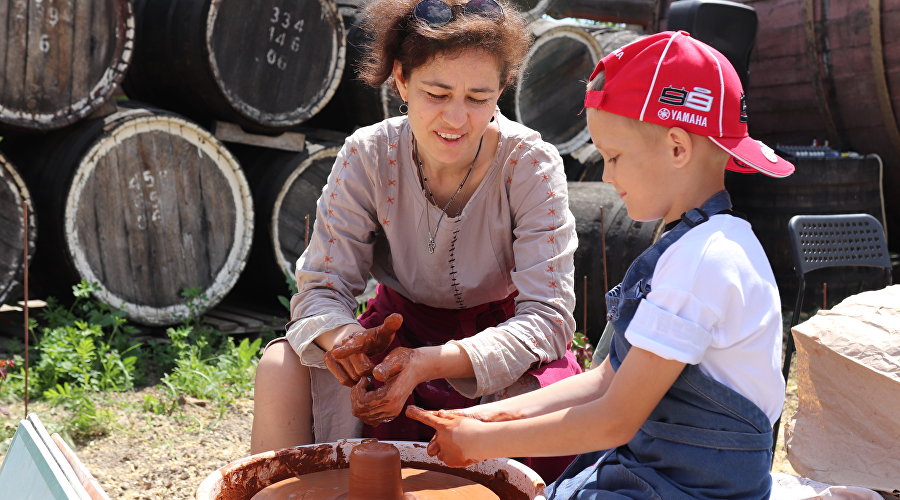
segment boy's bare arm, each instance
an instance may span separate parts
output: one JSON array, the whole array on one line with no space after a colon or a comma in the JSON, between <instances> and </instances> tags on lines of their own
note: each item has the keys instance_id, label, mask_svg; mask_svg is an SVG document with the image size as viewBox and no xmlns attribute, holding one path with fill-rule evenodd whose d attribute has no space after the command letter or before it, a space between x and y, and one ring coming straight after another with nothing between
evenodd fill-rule
<instances>
[{"instance_id":1,"label":"boy's bare arm","mask_svg":"<svg viewBox=\"0 0 900 500\"><path fill-rule=\"evenodd\" d=\"M600 398L606 391L615 373L611 366L607 357L600 367L559 381L552 385L517 396L459 410L459 414L471 416L484 421L496 421L498 416L518 418L529 418L580 405Z\"/></svg>"},{"instance_id":2,"label":"boy's bare arm","mask_svg":"<svg viewBox=\"0 0 900 500\"><path fill-rule=\"evenodd\" d=\"M486 458L509 456L556 456L580 453L616 447L631 440L684 368L684 363L664 359L640 348L633 347L602 396L582 404L532 417L499 422L482 422L472 418L448 419L446 413L436 412L443 420L418 418L437 429L436 437L428 450L449 465L457 466ZM573 391L582 394L583 388L563 383L570 381L588 381L593 370L584 374L569 378L535 392L548 394Z\"/></svg>"}]
</instances>

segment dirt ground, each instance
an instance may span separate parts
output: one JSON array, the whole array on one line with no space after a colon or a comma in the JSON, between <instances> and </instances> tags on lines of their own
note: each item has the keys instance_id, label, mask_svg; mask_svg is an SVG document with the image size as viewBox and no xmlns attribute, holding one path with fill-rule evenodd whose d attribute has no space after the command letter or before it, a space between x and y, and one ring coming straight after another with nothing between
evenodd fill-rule
<instances>
[{"instance_id":1,"label":"dirt ground","mask_svg":"<svg viewBox=\"0 0 900 500\"><path fill-rule=\"evenodd\" d=\"M165 417L144 411L141 406L145 394L160 396L153 388L113 395L106 406L115 411L117 418L116 428L107 436L74 448L77 455L112 499L193 499L195 490L207 475L229 462L248 455L253 404L250 398L239 400L220 417L216 409L187 403L182 406L182 412ZM44 401L29 405L29 411L37 413L51 433L64 416L59 410L50 408ZM0 417L2 425L16 425L25 413L22 405L7 407L10 415ZM793 469L786 460L780 438L773 471L793 473ZM796 409L796 385L789 388L786 410L786 414Z\"/></svg>"}]
</instances>

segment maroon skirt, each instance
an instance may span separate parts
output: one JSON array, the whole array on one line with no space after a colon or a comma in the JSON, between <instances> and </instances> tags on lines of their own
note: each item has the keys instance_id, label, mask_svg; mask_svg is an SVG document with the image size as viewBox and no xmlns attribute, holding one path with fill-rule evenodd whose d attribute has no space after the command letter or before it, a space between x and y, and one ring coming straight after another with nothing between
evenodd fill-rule
<instances>
[{"instance_id":1,"label":"maroon skirt","mask_svg":"<svg viewBox=\"0 0 900 500\"><path fill-rule=\"evenodd\" d=\"M413 348L442 345L452 340L460 340L474 335L484 329L497 326L512 317L515 311L515 292L504 299L465 309L442 309L415 303L388 287L378 284L376 291L376 296L368 301L366 311L357 319L364 328L379 326L392 312L403 315L403 322L394 340L383 354L373 356L373 362L378 363L392 350L397 347ZM477 405L480 400L467 398L459 393L444 379L436 379L418 384L407 400L400 415L390 422L373 427L364 425L363 436L385 440L416 441L428 442L435 432L431 427L404 416L405 407L412 404L430 410L463 408ZM573 353L568 349L564 358L530 369L527 373L535 377L541 387L581 372L580 368ZM539 457L518 459L536 471L549 484L557 477L575 456L560 457Z\"/></svg>"}]
</instances>

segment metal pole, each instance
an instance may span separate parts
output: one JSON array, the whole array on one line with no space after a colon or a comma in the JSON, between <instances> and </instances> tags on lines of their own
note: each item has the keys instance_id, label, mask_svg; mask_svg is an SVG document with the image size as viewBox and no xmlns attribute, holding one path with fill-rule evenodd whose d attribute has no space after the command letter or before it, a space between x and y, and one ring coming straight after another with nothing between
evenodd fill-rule
<instances>
[{"instance_id":1,"label":"metal pole","mask_svg":"<svg viewBox=\"0 0 900 500\"><path fill-rule=\"evenodd\" d=\"M27 417L28 413L29 391L29 292L28 288L29 284L29 222L28 202L23 200L24 235L23 239L24 243L23 247L24 259L23 264L24 268L23 279L23 300L24 322L24 335L25 363L24 367L25 375L24 404L25 416Z\"/></svg>"},{"instance_id":2,"label":"metal pole","mask_svg":"<svg viewBox=\"0 0 900 500\"><path fill-rule=\"evenodd\" d=\"M305 250L307 246L308 248L309 236L309 222L310 218L308 213L305 216L305 223L304 244L304 248Z\"/></svg>"},{"instance_id":3,"label":"metal pole","mask_svg":"<svg viewBox=\"0 0 900 500\"><path fill-rule=\"evenodd\" d=\"M600 220L601 238L602 260L603 269L604 287L604 294L609 290L607 266L606 245L605 240L604 212L604 207L600 206Z\"/></svg>"},{"instance_id":4,"label":"metal pole","mask_svg":"<svg viewBox=\"0 0 900 500\"><path fill-rule=\"evenodd\" d=\"M583 318L582 327L585 338L588 338L588 325L587 321L588 299L588 279L587 275L583 275L583 300L582 304Z\"/></svg>"}]
</instances>

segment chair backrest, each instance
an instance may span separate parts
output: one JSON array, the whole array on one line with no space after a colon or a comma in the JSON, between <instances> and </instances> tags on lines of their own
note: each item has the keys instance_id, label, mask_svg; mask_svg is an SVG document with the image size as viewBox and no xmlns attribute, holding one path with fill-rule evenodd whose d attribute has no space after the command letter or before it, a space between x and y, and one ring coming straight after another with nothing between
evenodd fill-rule
<instances>
[{"instance_id":1,"label":"chair backrest","mask_svg":"<svg viewBox=\"0 0 900 500\"><path fill-rule=\"evenodd\" d=\"M891 263L883 227L876 218L868 214L837 214L833 215L796 215L789 220L789 233L794 253L795 270L801 277L810 271L829 267L852 266L886 268L889 277Z\"/></svg>"}]
</instances>

